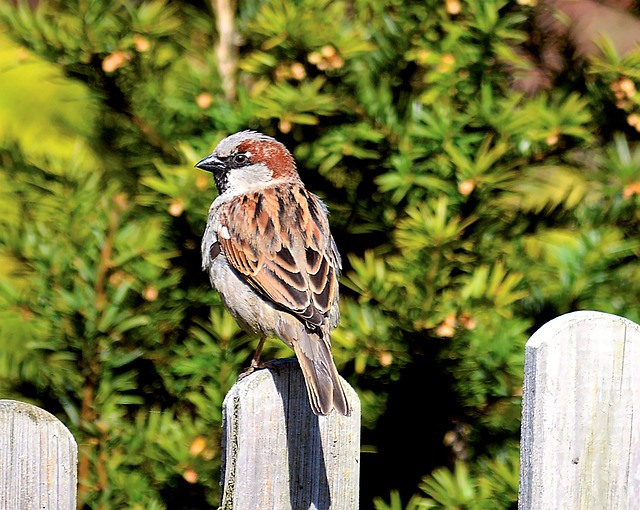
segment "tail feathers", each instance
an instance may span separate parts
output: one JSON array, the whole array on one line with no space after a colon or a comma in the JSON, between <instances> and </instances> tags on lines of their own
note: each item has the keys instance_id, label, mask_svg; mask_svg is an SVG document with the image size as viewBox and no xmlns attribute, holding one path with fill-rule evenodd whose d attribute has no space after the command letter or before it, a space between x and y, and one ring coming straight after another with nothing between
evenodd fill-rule
<instances>
[{"instance_id":1,"label":"tail feathers","mask_svg":"<svg viewBox=\"0 0 640 510\"><path fill-rule=\"evenodd\" d=\"M286 342L292 345L303 373L309 399L313 412L317 415L328 415L333 408L340 414L347 416L351 415L351 410L331 354L330 338L328 332L316 333L309 333L301 324L296 326L290 325L282 332Z\"/></svg>"}]
</instances>

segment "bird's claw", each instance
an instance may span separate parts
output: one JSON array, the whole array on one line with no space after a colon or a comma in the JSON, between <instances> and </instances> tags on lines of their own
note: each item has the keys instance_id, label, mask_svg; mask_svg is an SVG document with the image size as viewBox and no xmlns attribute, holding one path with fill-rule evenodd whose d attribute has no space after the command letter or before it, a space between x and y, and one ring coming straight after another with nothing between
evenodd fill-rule
<instances>
[{"instance_id":1,"label":"bird's claw","mask_svg":"<svg viewBox=\"0 0 640 510\"><path fill-rule=\"evenodd\" d=\"M274 369L277 373L278 369L277 366L271 361L265 361L263 362L258 360L252 359L250 366L243 370L238 377L238 381L243 379L252 373L258 370L267 369Z\"/></svg>"}]
</instances>

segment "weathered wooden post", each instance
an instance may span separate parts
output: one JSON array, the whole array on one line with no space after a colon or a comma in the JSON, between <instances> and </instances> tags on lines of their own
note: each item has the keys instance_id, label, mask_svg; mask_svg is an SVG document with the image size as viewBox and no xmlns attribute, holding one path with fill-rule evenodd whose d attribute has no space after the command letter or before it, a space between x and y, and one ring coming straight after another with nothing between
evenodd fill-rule
<instances>
[{"instance_id":1,"label":"weathered wooden post","mask_svg":"<svg viewBox=\"0 0 640 510\"><path fill-rule=\"evenodd\" d=\"M563 315L546 324L531 337L526 346L522 425L519 510L575 509L586 510L627 510L640 508L640 326L624 318L599 312L583 311Z\"/></svg>"},{"instance_id":2,"label":"weathered wooden post","mask_svg":"<svg viewBox=\"0 0 640 510\"><path fill-rule=\"evenodd\" d=\"M317 417L311 411L301 371L295 359L274 360L274 368L257 371L238 382L226 396L223 406L223 492L221 510L330 510L354 510L358 508L360 435L360 404L354 389L345 383L345 389L352 411L351 417L341 416L334 412L327 416Z\"/></svg>"},{"instance_id":3,"label":"weathered wooden post","mask_svg":"<svg viewBox=\"0 0 640 510\"><path fill-rule=\"evenodd\" d=\"M69 431L59 420L49 413L31 404L9 400L0 400L0 510L25 510L38 509L61 510L76 510L77 473L77 446L75 440Z\"/></svg>"}]
</instances>

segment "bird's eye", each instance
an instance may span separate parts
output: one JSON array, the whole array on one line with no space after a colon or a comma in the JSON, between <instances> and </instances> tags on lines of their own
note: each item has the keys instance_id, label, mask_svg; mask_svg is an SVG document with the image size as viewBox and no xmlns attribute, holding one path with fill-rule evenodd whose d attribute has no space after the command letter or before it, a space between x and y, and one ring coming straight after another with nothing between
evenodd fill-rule
<instances>
[{"instance_id":1,"label":"bird's eye","mask_svg":"<svg viewBox=\"0 0 640 510\"><path fill-rule=\"evenodd\" d=\"M247 155L243 153L238 153L240 154L236 154L233 158L233 163L236 165L243 165L247 163L248 159Z\"/></svg>"}]
</instances>

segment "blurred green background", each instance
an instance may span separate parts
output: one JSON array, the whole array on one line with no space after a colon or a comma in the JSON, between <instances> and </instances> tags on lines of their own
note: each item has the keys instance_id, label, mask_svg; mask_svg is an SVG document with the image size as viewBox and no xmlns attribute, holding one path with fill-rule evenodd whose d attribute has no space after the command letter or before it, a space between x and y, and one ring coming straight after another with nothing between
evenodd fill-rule
<instances>
[{"instance_id":1,"label":"blurred green background","mask_svg":"<svg viewBox=\"0 0 640 510\"><path fill-rule=\"evenodd\" d=\"M638 1L428 0L265 0L168 1L150 0L30 0L0 4L0 396L33 402L61 417L79 441L80 506L86 509L210 509L219 504L221 403L257 344L229 318L200 268L199 242L215 190L210 175L192 167L226 135L250 127L277 137L293 151L305 184L329 204L333 232L344 259L340 326L333 336L335 359L342 375L356 388L362 401L361 509L508 509L517 507L518 449L524 345L529 335L548 320L575 309L596 309L640 321L640 51L634 48L640 33ZM293 355L279 341L268 342L265 358Z\"/></svg>"}]
</instances>

